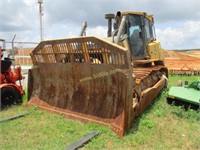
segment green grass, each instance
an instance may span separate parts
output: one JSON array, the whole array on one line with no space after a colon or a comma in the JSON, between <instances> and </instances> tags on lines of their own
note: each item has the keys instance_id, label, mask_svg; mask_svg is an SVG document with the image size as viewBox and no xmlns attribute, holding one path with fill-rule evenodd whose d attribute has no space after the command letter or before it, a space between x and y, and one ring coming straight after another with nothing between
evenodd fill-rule
<instances>
[{"instance_id":1,"label":"green grass","mask_svg":"<svg viewBox=\"0 0 200 150\"><path fill-rule=\"evenodd\" d=\"M78 139L94 130L99 130L100 134L88 143L84 145L81 149L156 149L160 150L167 149L200 149L200 119L198 111L190 110L186 111L180 107L166 104L166 97L168 89L165 89L160 95L148 108L142 115L134 120L131 128L121 140L107 127L95 124L84 123L73 121L68 119L64 119L59 115L55 115L39 110L33 107L26 110L23 106L13 106L0 112L0 118L6 118L20 113L26 111L30 113L24 117L10 121L0 123L0 140L1 150L19 150L34 149L41 150L62 150ZM187 80L191 81L198 78L193 76L182 77L170 76L169 79L169 86L176 85L178 79ZM24 101L26 101L25 97Z\"/></svg>"}]
</instances>

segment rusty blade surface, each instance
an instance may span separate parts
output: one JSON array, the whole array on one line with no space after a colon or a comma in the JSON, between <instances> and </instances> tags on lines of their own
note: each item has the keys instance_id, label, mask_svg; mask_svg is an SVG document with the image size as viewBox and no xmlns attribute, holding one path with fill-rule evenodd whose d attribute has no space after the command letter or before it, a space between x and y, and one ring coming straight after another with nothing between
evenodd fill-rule
<instances>
[{"instance_id":1,"label":"rusty blade surface","mask_svg":"<svg viewBox=\"0 0 200 150\"><path fill-rule=\"evenodd\" d=\"M130 119L131 119L129 107L132 106L132 101L130 101L132 95L132 91L131 85L133 85L132 77L130 71L126 70L122 70L116 69L109 65L104 65L78 64L48 63L39 63L37 67L30 70L29 74L30 78L29 83L29 90L33 89L32 90L28 104L37 106L42 109L56 113L60 113L69 118L90 122L94 122L102 124L108 125L120 136L122 136L129 125Z\"/></svg>"}]
</instances>

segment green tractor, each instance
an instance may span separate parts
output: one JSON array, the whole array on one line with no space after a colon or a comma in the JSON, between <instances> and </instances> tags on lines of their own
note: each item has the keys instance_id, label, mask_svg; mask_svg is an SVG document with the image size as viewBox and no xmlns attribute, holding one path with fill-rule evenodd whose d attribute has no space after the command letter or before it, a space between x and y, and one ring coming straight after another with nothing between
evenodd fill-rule
<instances>
[{"instance_id":1,"label":"green tractor","mask_svg":"<svg viewBox=\"0 0 200 150\"><path fill-rule=\"evenodd\" d=\"M182 85L182 81L180 81L178 82L178 86L172 86L169 90L167 100L167 102L171 104L171 103L175 103L175 105L182 105L187 109L189 108L196 109L200 108L200 80L197 80L188 85L188 81L185 81L185 83L183 87Z\"/></svg>"}]
</instances>

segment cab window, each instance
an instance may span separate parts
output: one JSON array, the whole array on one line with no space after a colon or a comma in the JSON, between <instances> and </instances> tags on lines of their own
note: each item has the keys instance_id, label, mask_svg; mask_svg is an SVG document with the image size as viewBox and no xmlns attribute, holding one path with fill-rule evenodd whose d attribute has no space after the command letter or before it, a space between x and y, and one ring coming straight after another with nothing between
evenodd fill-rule
<instances>
[{"instance_id":1,"label":"cab window","mask_svg":"<svg viewBox=\"0 0 200 150\"><path fill-rule=\"evenodd\" d=\"M141 21L141 17L137 15L130 15L128 16L129 24L129 28L128 32L129 36L130 46L132 54L132 55L137 56L143 56L144 54L144 47L142 37Z\"/></svg>"},{"instance_id":2,"label":"cab window","mask_svg":"<svg viewBox=\"0 0 200 150\"><path fill-rule=\"evenodd\" d=\"M146 39L147 43L148 43L154 40L155 39L153 33L152 29L153 27L152 23L146 18L145 19L145 31Z\"/></svg>"}]
</instances>

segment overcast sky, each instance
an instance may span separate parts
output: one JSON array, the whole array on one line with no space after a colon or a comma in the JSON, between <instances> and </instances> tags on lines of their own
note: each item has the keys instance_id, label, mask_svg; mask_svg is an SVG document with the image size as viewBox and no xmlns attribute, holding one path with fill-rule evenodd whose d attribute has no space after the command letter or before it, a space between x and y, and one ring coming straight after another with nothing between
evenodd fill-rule
<instances>
[{"instance_id":1,"label":"overcast sky","mask_svg":"<svg viewBox=\"0 0 200 150\"><path fill-rule=\"evenodd\" d=\"M105 37L107 33L107 22L104 18L105 13L116 13L116 11L143 11L154 15L155 25L157 37L161 42L163 49L185 49L200 48L200 0L103 0L99 1L89 0L43 0L43 7L44 39L66 38L78 36L80 32L83 22L87 20L88 26L87 31L87 35L96 35L101 37ZM26 42L40 42L39 9L38 0L0 0L0 38L6 39L7 41L11 41L15 33L16 37L15 41Z\"/></svg>"}]
</instances>

